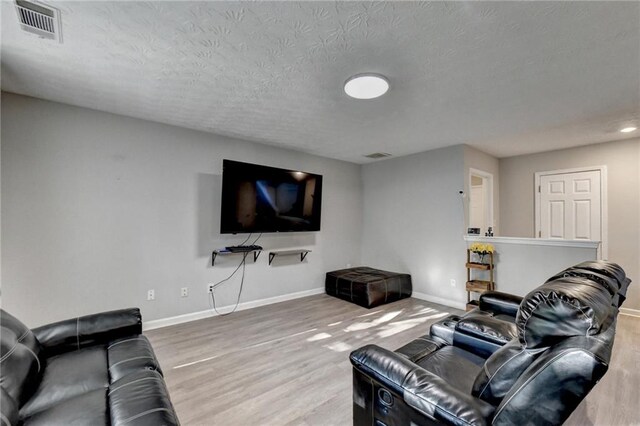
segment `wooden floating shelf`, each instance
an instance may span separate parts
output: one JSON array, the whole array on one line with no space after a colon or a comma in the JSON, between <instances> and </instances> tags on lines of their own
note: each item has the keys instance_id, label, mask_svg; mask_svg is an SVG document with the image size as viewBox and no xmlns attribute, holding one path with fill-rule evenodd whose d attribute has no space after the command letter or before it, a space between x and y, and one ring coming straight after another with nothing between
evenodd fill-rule
<instances>
[{"instance_id":1,"label":"wooden floating shelf","mask_svg":"<svg viewBox=\"0 0 640 426\"><path fill-rule=\"evenodd\" d=\"M219 249L221 250L214 250L212 253L212 268L215 264L215 261L217 256L224 256L238 254L244 254L248 255L248 253L253 253L254 263L256 262L262 250L240 251L233 252L223 249Z\"/></svg>"},{"instance_id":2,"label":"wooden floating shelf","mask_svg":"<svg viewBox=\"0 0 640 426\"><path fill-rule=\"evenodd\" d=\"M485 270L491 270L493 265L488 264L471 262L467 262L466 265L467 268Z\"/></svg>"},{"instance_id":3,"label":"wooden floating shelf","mask_svg":"<svg viewBox=\"0 0 640 426\"><path fill-rule=\"evenodd\" d=\"M269 252L269 264L270 266L273 260L276 256L281 256L300 255L300 262L303 262L307 255L307 254L311 252L311 250L301 249L297 249L293 250L273 251Z\"/></svg>"}]
</instances>

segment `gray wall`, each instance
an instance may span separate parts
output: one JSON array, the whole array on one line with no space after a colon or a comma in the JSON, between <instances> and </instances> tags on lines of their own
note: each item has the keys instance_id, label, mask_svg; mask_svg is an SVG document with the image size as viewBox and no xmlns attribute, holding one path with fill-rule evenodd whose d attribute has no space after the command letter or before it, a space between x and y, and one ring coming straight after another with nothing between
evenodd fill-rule
<instances>
[{"instance_id":1,"label":"gray wall","mask_svg":"<svg viewBox=\"0 0 640 426\"><path fill-rule=\"evenodd\" d=\"M322 231L317 233L266 235L259 241L265 248L306 247L313 250L304 263L285 258L269 268L265 252L256 264L249 262L242 302L323 287L325 271L359 263L362 208L361 168L357 165L165 125L4 93L2 97L2 305L32 326L90 312L127 306L141 306L146 321L209 309L206 284L227 277L241 258L227 257L211 268L211 249L241 242L244 236L222 236L218 234L222 158L226 158L324 174ZM235 302L237 282L220 291L220 306ZM145 292L154 288L157 300L148 303ZM191 290L188 298L180 298L180 287Z\"/></svg>"},{"instance_id":2,"label":"gray wall","mask_svg":"<svg viewBox=\"0 0 640 426\"><path fill-rule=\"evenodd\" d=\"M534 172L589 166L607 165L608 175L608 224L609 240L608 259L620 263L634 282L630 288L625 308L640 310L640 139L605 143L543 153L500 159L500 235L507 236L534 237Z\"/></svg>"},{"instance_id":3,"label":"gray wall","mask_svg":"<svg viewBox=\"0 0 640 426\"><path fill-rule=\"evenodd\" d=\"M461 145L383 161L363 166L364 208L362 262L384 269L407 272L412 275L414 291L421 293L452 306L461 306L466 301L464 264L466 257L466 245L463 239L464 222L462 201L458 192L464 187L464 147ZM458 282L456 288L450 287L450 278Z\"/></svg>"}]
</instances>

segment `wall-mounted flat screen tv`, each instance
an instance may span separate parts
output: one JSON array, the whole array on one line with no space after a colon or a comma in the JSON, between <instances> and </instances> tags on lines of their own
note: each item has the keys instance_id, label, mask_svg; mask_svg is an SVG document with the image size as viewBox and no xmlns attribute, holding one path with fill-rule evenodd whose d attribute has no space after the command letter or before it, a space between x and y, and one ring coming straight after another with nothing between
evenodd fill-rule
<instances>
[{"instance_id":1,"label":"wall-mounted flat screen tv","mask_svg":"<svg viewBox=\"0 0 640 426\"><path fill-rule=\"evenodd\" d=\"M234 161L224 159L223 166L221 212L221 226L220 230L221 234L284 232L300 232L319 231L321 219L322 176L306 172L290 170Z\"/></svg>"}]
</instances>

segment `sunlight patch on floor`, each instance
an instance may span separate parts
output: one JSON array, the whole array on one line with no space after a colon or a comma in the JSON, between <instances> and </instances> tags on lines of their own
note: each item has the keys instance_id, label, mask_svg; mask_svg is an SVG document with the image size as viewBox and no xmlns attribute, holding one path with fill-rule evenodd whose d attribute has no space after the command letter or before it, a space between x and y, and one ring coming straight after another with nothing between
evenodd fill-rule
<instances>
[{"instance_id":1,"label":"sunlight patch on floor","mask_svg":"<svg viewBox=\"0 0 640 426\"><path fill-rule=\"evenodd\" d=\"M404 311L400 310L398 311L390 312L385 314L381 317L372 321L368 322L358 322L351 325L344 329L345 332L350 332L363 330L378 326L378 325L383 324L390 321L399 315Z\"/></svg>"},{"instance_id":2,"label":"sunlight patch on floor","mask_svg":"<svg viewBox=\"0 0 640 426\"><path fill-rule=\"evenodd\" d=\"M345 343L346 342L341 342L337 342L327 345L323 346L333 351L338 352L345 352L353 350L353 347Z\"/></svg>"},{"instance_id":3,"label":"sunlight patch on floor","mask_svg":"<svg viewBox=\"0 0 640 426\"><path fill-rule=\"evenodd\" d=\"M424 308L415 313L411 314L410 317L413 317L421 315L429 314L437 312L442 312L437 310L436 309L427 307L428 308Z\"/></svg>"},{"instance_id":4,"label":"sunlight patch on floor","mask_svg":"<svg viewBox=\"0 0 640 426\"><path fill-rule=\"evenodd\" d=\"M365 317L377 314L378 313L383 312L380 310L378 311L371 312L361 315L357 316L358 318L363 317Z\"/></svg>"},{"instance_id":5,"label":"sunlight patch on floor","mask_svg":"<svg viewBox=\"0 0 640 426\"><path fill-rule=\"evenodd\" d=\"M376 335L381 338L388 337L393 335L410 329L426 322L431 319L441 318L447 315L447 313L439 313L433 315L417 318L394 322L389 324L384 325L381 330Z\"/></svg>"},{"instance_id":6,"label":"sunlight patch on floor","mask_svg":"<svg viewBox=\"0 0 640 426\"><path fill-rule=\"evenodd\" d=\"M319 333L306 339L309 342L311 342L326 339L332 337L332 335L327 333Z\"/></svg>"},{"instance_id":7,"label":"sunlight patch on floor","mask_svg":"<svg viewBox=\"0 0 640 426\"><path fill-rule=\"evenodd\" d=\"M195 361L183 364L173 367L173 369L178 369L190 366L208 361L212 360L219 357L221 355L215 355L217 356L213 356L205 358Z\"/></svg>"}]
</instances>

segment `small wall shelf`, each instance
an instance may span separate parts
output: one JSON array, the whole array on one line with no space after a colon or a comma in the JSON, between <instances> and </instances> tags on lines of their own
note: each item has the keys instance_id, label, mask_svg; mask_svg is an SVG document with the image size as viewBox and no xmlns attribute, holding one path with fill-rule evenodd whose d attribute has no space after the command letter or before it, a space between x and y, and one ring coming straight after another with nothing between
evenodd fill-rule
<instances>
[{"instance_id":1,"label":"small wall shelf","mask_svg":"<svg viewBox=\"0 0 640 426\"><path fill-rule=\"evenodd\" d=\"M301 249L295 249L297 250L293 250L273 251L269 252L269 264L270 266L273 260L276 256L281 256L300 255L300 262L304 261L305 257L306 259L307 254L311 252L311 250Z\"/></svg>"},{"instance_id":2,"label":"small wall shelf","mask_svg":"<svg viewBox=\"0 0 640 426\"><path fill-rule=\"evenodd\" d=\"M466 310L468 311L473 309L478 306L478 300L471 300L471 293L481 293L495 289L494 274L494 254L489 252L489 263L471 262L471 250L467 249L467 261L465 265L467 270L467 280L466 284L467 300ZM483 271L488 271L489 275L488 280L472 279L471 272L472 270Z\"/></svg>"},{"instance_id":3,"label":"small wall shelf","mask_svg":"<svg viewBox=\"0 0 640 426\"><path fill-rule=\"evenodd\" d=\"M246 254L253 253L254 263L256 262L262 250L242 251L233 252L225 249L221 249L219 250L214 250L212 253L212 268L215 264L215 261L217 256L222 256L242 254Z\"/></svg>"},{"instance_id":4,"label":"small wall shelf","mask_svg":"<svg viewBox=\"0 0 640 426\"><path fill-rule=\"evenodd\" d=\"M493 268L493 265L486 264L482 263L468 262L466 263L466 267L470 269L489 270Z\"/></svg>"}]
</instances>

